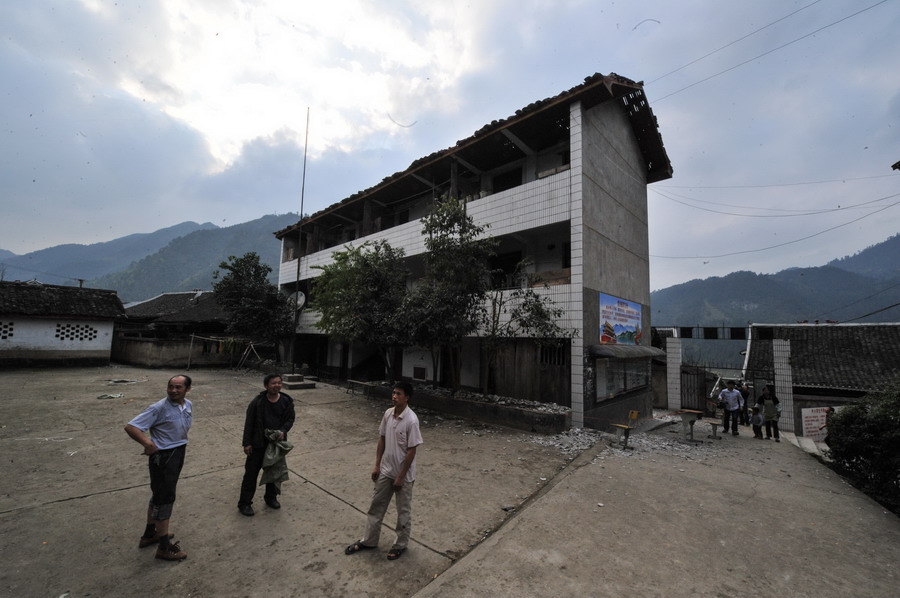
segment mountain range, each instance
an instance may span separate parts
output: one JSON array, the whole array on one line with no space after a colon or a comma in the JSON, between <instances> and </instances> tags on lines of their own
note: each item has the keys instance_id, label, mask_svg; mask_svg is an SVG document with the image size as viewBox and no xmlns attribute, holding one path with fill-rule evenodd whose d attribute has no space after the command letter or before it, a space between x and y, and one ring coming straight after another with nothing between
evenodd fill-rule
<instances>
[{"instance_id":1,"label":"mountain range","mask_svg":"<svg viewBox=\"0 0 900 598\"><path fill-rule=\"evenodd\" d=\"M280 243L272 233L297 222L298 214L290 214L268 215L252 221L227 227L219 227L211 223L186 222L150 233L130 235L106 242L87 245L70 244L57 246L19 256L0 249L0 263L4 280L37 280L45 283L71 285L83 284L88 287L116 290L124 303L148 299L165 292L199 289L210 290L219 264L230 256L240 256L250 251L256 252L263 263L272 267L271 281L276 283L280 257Z\"/></svg>"},{"instance_id":2,"label":"mountain range","mask_svg":"<svg viewBox=\"0 0 900 598\"><path fill-rule=\"evenodd\" d=\"M883 322L900 320L900 265L897 260L900 250L900 235L896 235L883 242L869 247L852 256L836 259L821 267L791 268L772 274L758 274L745 271L735 272L726 276L694 280L651 293L652 325L656 327L675 326L745 326L749 323L791 323L800 321Z\"/></svg>"},{"instance_id":3,"label":"mountain range","mask_svg":"<svg viewBox=\"0 0 900 598\"><path fill-rule=\"evenodd\" d=\"M791 268L771 275L740 271L721 277L700 278L651 293L651 324L656 327L679 326L745 326L749 323L779 323L803 321L882 322L900 320L900 267L896 258L900 253L900 234L850 256L836 259L821 267ZM32 279L55 284L68 284L116 290L124 303L151 298L164 292L211 289L218 265L230 256L240 256L252 250L273 269L270 279L276 283L280 259L280 245L272 233L297 222L298 214L268 215L252 221L222 228L210 223L186 222L150 233L130 235L111 241L89 245L61 245L19 256L0 248L0 273L5 280Z\"/></svg>"}]
</instances>

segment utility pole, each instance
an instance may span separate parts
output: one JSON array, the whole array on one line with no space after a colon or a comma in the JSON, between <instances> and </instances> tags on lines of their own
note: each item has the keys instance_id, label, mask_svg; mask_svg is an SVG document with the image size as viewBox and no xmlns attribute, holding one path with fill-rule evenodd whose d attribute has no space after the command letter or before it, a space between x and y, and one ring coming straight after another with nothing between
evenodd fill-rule
<instances>
[{"instance_id":1,"label":"utility pole","mask_svg":"<svg viewBox=\"0 0 900 598\"><path fill-rule=\"evenodd\" d=\"M299 313L300 307L299 303L300 289L299 285L301 269L302 225L304 214L305 181L308 145L309 118L310 110L308 106L307 111L306 126L304 144L304 151L301 186L301 197L299 219L297 229L298 240L297 243L297 262L294 297L294 313L293 324L291 332L291 373L295 374L296 362L297 331L299 320Z\"/></svg>"}]
</instances>

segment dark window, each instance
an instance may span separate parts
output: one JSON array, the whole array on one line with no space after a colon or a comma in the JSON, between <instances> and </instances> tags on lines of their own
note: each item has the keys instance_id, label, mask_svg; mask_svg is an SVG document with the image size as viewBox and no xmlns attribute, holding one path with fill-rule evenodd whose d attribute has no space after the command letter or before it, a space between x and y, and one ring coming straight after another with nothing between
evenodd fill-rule
<instances>
[{"instance_id":1,"label":"dark window","mask_svg":"<svg viewBox=\"0 0 900 598\"><path fill-rule=\"evenodd\" d=\"M492 271L492 286L497 289L517 287L519 282L515 280L515 276L519 263L523 260L522 251L516 251L494 256L490 261L490 267Z\"/></svg>"},{"instance_id":2,"label":"dark window","mask_svg":"<svg viewBox=\"0 0 900 598\"><path fill-rule=\"evenodd\" d=\"M596 397L598 401L609 399L624 393L635 390L650 387L650 358L629 359L604 358L595 360L596 384Z\"/></svg>"},{"instance_id":3,"label":"dark window","mask_svg":"<svg viewBox=\"0 0 900 598\"><path fill-rule=\"evenodd\" d=\"M493 177L493 192L498 193L521 185L523 181L522 178L522 170L521 166L516 166L514 169L498 174Z\"/></svg>"}]
</instances>

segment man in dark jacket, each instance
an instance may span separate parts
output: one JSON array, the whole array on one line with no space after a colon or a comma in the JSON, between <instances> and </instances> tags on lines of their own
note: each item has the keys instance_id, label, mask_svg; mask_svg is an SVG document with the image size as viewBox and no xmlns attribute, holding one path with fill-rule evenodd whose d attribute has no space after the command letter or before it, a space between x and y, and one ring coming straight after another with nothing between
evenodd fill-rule
<instances>
[{"instance_id":1,"label":"man in dark jacket","mask_svg":"<svg viewBox=\"0 0 900 598\"><path fill-rule=\"evenodd\" d=\"M295 418L294 400L282 391L282 377L278 374L267 374L264 379L265 390L255 397L249 404L247 409L242 441L243 450L246 455L245 468L238 505L239 512L246 516L254 516L252 502L267 446L269 442L265 430L280 432L278 440L286 440L288 431L292 428ZM280 509L280 504L277 498L280 489L275 483L266 484L264 498L265 502L271 509Z\"/></svg>"}]
</instances>

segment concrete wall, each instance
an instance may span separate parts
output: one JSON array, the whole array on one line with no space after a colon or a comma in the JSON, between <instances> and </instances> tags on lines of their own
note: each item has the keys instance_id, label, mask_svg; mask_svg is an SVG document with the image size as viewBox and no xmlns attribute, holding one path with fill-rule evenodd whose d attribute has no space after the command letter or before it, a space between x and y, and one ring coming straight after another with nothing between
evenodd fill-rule
<instances>
[{"instance_id":1,"label":"concrete wall","mask_svg":"<svg viewBox=\"0 0 900 598\"><path fill-rule=\"evenodd\" d=\"M583 325L581 336L584 347L600 343L600 293L642 304L642 330L650 332L649 241L645 167L628 119L617 103L605 103L581 112L579 166L581 183L580 194L580 258L577 266L582 283L581 294ZM653 400L652 387L598 403L593 395L596 374L590 359L579 358L577 362L573 351L573 364L581 365L583 384L581 402L584 426L603 430L613 423L624 423L630 410L639 410L643 419L652 413ZM574 247L576 242L575 224L577 219L573 217L573 284L575 280L576 263ZM573 387L573 424L577 426L578 409L574 408L574 395L577 390ZM649 346L650 339L647 333L640 344ZM573 144L573 169L577 160Z\"/></svg>"},{"instance_id":2,"label":"concrete wall","mask_svg":"<svg viewBox=\"0 0 900 598\"><path fill-rule=\"evenodd\" d=\"M57 363L68 365L108 364L110 360L113 328L113 321L103 321L68 319L46 319L24 318L17 316L0 316L0 365L50 364Z\"/></svg>"},{"instance_id":3,"label":"concrete wall","mask_svg":"<svg viewBox=\"0 0 900 598\"><path fill-rule=\"evenodd\" d=\"M120 363L150 367L176 367L183 368L187 367L189 362L191 367L217 366L228 366L239 359L241 355L234 355L226 353L204 353L202 343L195 340L192 351L190 339L178 340L143 339L139 338L117 338L113 344L113 360Z\"/></svg>"}]
</instances>

